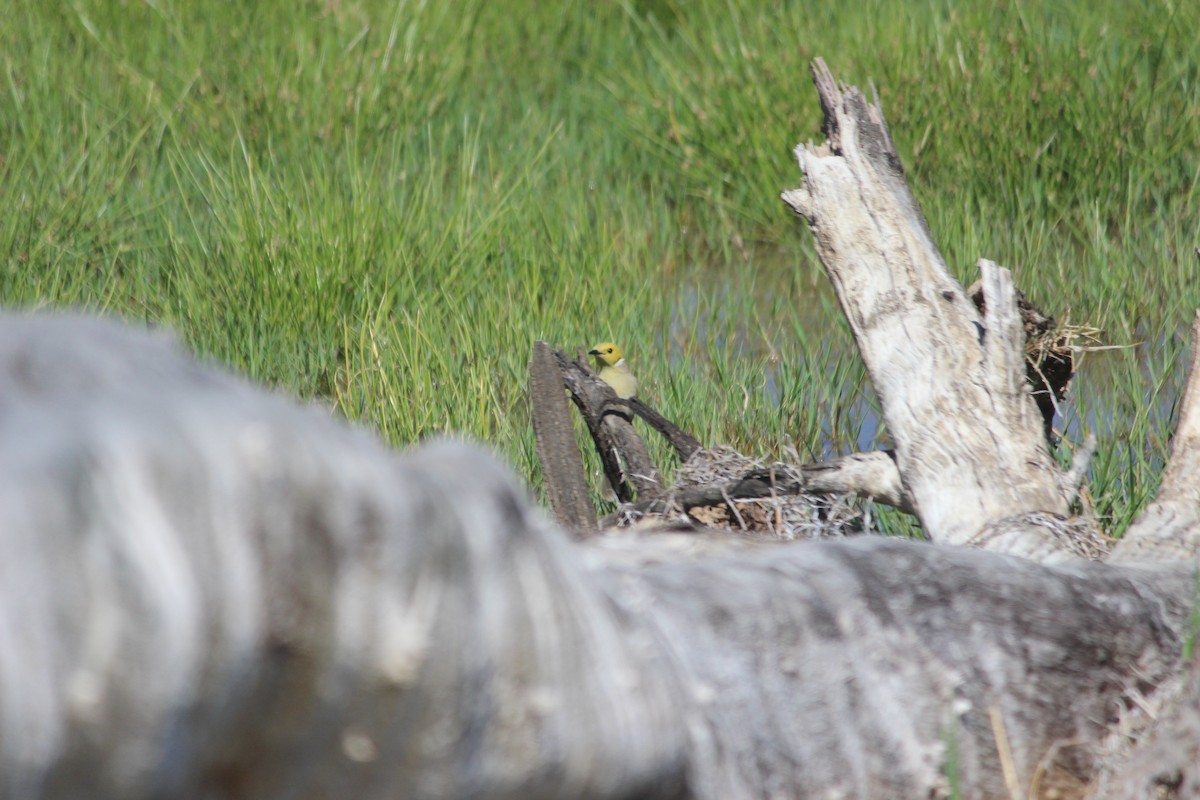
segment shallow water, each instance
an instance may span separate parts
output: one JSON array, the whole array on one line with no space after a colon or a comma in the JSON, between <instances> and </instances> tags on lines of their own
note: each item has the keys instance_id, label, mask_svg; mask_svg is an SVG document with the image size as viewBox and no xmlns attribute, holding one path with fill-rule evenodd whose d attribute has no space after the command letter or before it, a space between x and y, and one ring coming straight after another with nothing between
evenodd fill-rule
<instances>
[{"instance_id":1,"label":"shallow water","mask_svg":"<svg viewBox=\"0 0 1200 800\"><path fill-rule=\"evenodd\" d=\"M670 326L668 349L673 369L696 363L696 355L711 352L761 360L772 354L801 353L831 367L847 359L860 359L845 328L833 288L815 259L772 251L731 267L693 266L677 291ZM1152 466L1161 467L1160 451L1173 426L1187 371L1187 325L1148 321L1135 326L1140 338L1133 342L1113 341L1101 333L1101 345L1121 348L1077 353L1075 378L1055 420L1055 428L1069 446L1083 442L1089 432L1096 434L1100 448L1131 459L1136 451ZM812 387L824 399L806 412L818 414L822 440L804 445L813 457L826 458L856 450L873 450L890 444L868 379L861 384ZM756 400L781 409L785 401L784 363L766 359ZM859 370L845 371L852 378Z\"/></svg>"}]
</instances>

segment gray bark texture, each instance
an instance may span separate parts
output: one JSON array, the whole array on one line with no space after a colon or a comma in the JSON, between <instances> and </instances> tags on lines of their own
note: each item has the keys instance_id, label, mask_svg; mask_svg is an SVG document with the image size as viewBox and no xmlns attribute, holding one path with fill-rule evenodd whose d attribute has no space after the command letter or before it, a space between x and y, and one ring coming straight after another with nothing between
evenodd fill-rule
<instances>
[{"instance_id":1,"label":"gray bark texture","mask_svg":"<svg viewBox=\"0 0 1200 800\"><path fill-rule=\"evenodd\" d=\"M979 321L953 282L925 256L874 285L861 275L862 306L835 276L896 437L900 490L941 545L865 537L843 542L771 544L707 535L597 536L578 544L547 522L503 468L477 448L445 442L402 457L332 418L193 362L165 337L89 318L0 316L0 796L8 798L879 798L1081 796L1096 768L1100 743L1129 698L1178 677L1182 655L1194 634L1195 551L1185 525L1169 547L1117 565L1074 558L1036 521L1060 510L1059 476L1045 464L1039 417L1019 376L1005 304L1007 273L985 268L989 312ZM891 140L872 133L858 156L857 131L881 113L825 84L821 102L838 115L828 127L835 146L812 156L800 202L814 222L828 266L846 251L865 268L898 240L928 255L927 234L857 210L876 191L903 200L903 177L882 152ZM999 464L970 464L947 417L985 413L1002 425L1024 424L1038 436L1000 449ZM886 372L878 347L916 369L905 342L939 363L921 367L917 394ZM951 543L981 538L985 547L1029 540L1034 560ZM823 197L847 202L846 223L871 243L840 233ZM943 362L937 341L960 342L964 327L975 350ZM1191 435L1176 441L1171 463L1191 463L1197 441ZM886 397L892 391L937 409L900 408ZM1197 391L1190 386L1181 420L1196 420ZM969 485L955 470L1018 487ZM1186 506L1188 477L1172 468ZM855 163L879 173L866 184ZM916 440L923 420L933 444Z\"/></svg>"},{"instance_id":2,"label":"gray bark texture","mask_svg":"<svg viewBox=\"0 0 1200 800\"><path fill-rule=\"evenodd\" d=\"M1200 670L1195 663L1183 680L1173 681L1158 691L1144 712L1154 723L1148 734L1142 736L1138 747L1123 758L1115 760L1104 768L1095 782L1096 790L1093 796L1098 800L1141 800L1148 797L1157 800L1197 800L1200 796Z\"/></svg>"},{"instance_id":3,"label":"gray bark texture","mask_svg":"<svg viewBox=\"0 0 1200 800\"><path fill-rule=\"evenodd\" d=\"M783 193L784 201L810 223L823 261L857 341L893 438L901 480L928 536L936 543L968 544L990 523L1031 510L1065 515L1068 502L1042 431L1041 416L1025 377L1024 332L1010 274L990 262L980 262L986 311L981 315L960 284L950 274L906 181L897 151L878 103L870 105L855 87L840 87L819 58L814 67L814 78L825 119L826 143L798 147L796 153L805 178L802 187ZM1005 541L1012 553L1050 558L1053 541L1034 535Z\"/></svg>"},{"instance_id":4,"label":"gray bark texture","mask_svg":"<svg viewBox=\"0 0 1200 800\"><path fill-rule=\"evenodd\" d=\"M584 548L547 524L491 458L465 445L443 444L401 458L315 409L302 408L193 363L164 339L94 320L19 316L0 321L0 532L0 777L4 796L17 798L284 797L940 797L954 784L969 797L1007 796L993 715L1024 786L1042 769L1077 782L1089 775L1091 752L1127 685L1156 682L1175 671L1191 598L1192 566L1115 567L1085 561L1052 567L978 550L867 538L852 542L769 546L728 540L694 553L696 536L605 541Z\"/></svg>"},{"instance_id":5,"label":"gray bark texture","mask_svg":"<svg viewBox=\"0 0 1200 800\"><path fill-rule=\"evenodd\" d=\"M534 343L530 364L529 394L536 450L545 481L546 499L559 525L582 539L594 533L597 527L595 510L592 504L581 453L577 444L561 374L553 351L544 341Z\"/></svg>"},{"instance_id":6,"label":"gray bark texture","mask_svg":"<svg viewBox=\"0 0 1200 800\"><path fill-rule=\"evenodd\" d=\"M651 458L644 442L632 425L633 407L639 401L619 399L608 385L589 369L581 350L575 362L564 353L539 342L534 346L550 354L557 365L556 375L560 387L567 388L590 432L612 491L620 503L631 502L635 496L644 499L653 498L663 490L661 474ZM565 431L556 448L575 446L573 433L568 437ZM534 395L535 416L541 412L536 406L541 395Z\"/></svg>"}]
</instances>

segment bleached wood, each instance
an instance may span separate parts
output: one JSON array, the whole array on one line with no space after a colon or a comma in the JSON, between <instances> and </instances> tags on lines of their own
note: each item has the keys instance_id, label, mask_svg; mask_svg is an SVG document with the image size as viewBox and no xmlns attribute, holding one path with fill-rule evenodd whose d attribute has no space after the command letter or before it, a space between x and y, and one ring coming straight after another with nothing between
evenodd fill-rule
<instances>
[{"instance_id":1,"label":"bleached wood","mask_svg":"<svg viewBox=\"0 0 1200 800\"><path fill-rule=\"evenodd\" d=\"M1137 710L1154 718L1150 729L1141 731L1135 746L1130 749L1127 730L1124 737L1114 733L1111 739L1125 739L1114 743L1119 749L1111 763L1104 763L1097 779L1093 781L1094 792L1089 796L1094 800L1140 800L1166 798L1173 800L1195 800L1200 797L1200 664L1193 663L1186 673L1157 692Z\"/></svg>"},{"instance_id":2,"label":"bleached wood","mask_svg":"<svg viewBox=\"0 0 1200 800\"><path fill-rule=\"evenodd\" d=\"M799 469L804 478L804 488L809 491L842 494L853 494L883 503L912 514L912 501L906 494L892 453L882 451L863 453L856 453L831 459L827 461L802 465Z\"/></svg>"},{"instance_id":3,"label":"bleached wood","mask_svg":"<svg viewBox=\"0 0 1200 800\"><path fill-rule=\"evenodd\" d=\"M987 310L983 318L947 269L908 185L881 111L854 88L839 89L821 59L816 60L814 76L825 117L826 144L799 146L796 153L805 181L800 188L783 193L783 200L810 223L822 258L865 361L895 447L901 479L926 532L934 542L968 543L990 522L1026 511L1067 512L1058 472L1042 437L1040 415L1024 380L1023 336L1009 272L981 261ZM1038 553L1054 545L1045 540Z\"/></svg>"},{"instance_id":4,"label":"bleached wood","mask_svg":"<svg viewBox=\"0 0 1200 800\"><path fill-rule=\"evenodd\" d=\"M1014 775L1026 784L1055 743L1076 739L1051 771L1086 778L1095 744L1124 686L1173 674L1191 606L1191 565L1119 568L1081 562L1054 568L979 550L864 537L852 542L770 546L690 536L572 542L531 509L524 493L485 453L463 445L441 444L401 458L315 409L302 408L193 363L163 339L88 319L0 318L0 707L0 796L19 798L457 798L589 797L594 798L928 797L945 793L951 763L964 797L1006 796L989 720L997 712L1009 737Z\"/></svg>"},{"instance_id":5,"label":"bleached wood","mask_svg":"<svg viewBox=\"0 0 1200 800\"><path fill-rule=\"evenodd\" d=\"M387 798L672 796L683 778L686 732L677 725L676 686L659 647L636 639L577 561L565 535L532 511L523 491L482 450L445 444L405 460L318 410L300 407L194 363L167 341L93 319L0 318L0 683L0 798Z\"/></svg>"}]
</instances>

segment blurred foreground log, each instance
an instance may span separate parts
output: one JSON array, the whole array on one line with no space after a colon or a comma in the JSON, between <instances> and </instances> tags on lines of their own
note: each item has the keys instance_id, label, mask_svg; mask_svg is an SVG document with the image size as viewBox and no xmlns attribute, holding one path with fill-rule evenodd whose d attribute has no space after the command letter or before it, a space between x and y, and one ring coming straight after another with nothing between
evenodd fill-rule
<instances>
[{"instance_id":1,"label":"blurred foreground log","mask_svg":"<svg viewBox=\"0 0 1200 800\"><path fill-rule=\"evenodd\" d=\"M1153 683L1175 671L1191 605L1192 564L1119 568L1085 562L1052 568L992 553L871 538L830 544L764 545L726 539L709 554L692 555L696 535L574 545L530 510L520 490L486 455L461 445L441 445L403 459L328 417L194 364L158 335L140 334L94 320L31 317L0 319L0 655L0 794L18 798L285 797L754 797L833 793L863 797L916 797L945 792L952 778L968 797L1001 795L1006 784L991 721L1000 718L1016 774L1024 782L1046 768L1060 786L1087 779L1097 741L1127 685Z\"/></svg>"}]
</instances>

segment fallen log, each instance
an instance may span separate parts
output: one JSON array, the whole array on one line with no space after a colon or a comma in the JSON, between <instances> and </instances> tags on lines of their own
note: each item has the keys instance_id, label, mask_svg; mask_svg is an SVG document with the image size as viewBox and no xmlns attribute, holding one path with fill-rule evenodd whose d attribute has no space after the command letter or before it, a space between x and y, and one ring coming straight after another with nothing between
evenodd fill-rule
<instances>
[{"instance_id":1,"label":"fallen log","mask_svg":"<svg viewBox=\"0 0 1200 800\"><path fill-rule=\"evenodd\" d=\"M0 320L0 523L7 558L0 560L0 652L21 656L0 659L0 731L0 772L5 796L58 798L371 796L399 790L412 797L752 797L802 793L908 797L943 791L953 781L968 796L1002 796L1006 785L991 720L1000 719L1017 776L1029 781L1056 741L1079 740L1049 765L1059 785L1087 780L1094 743L1115 713L1124 685L1154 683L1175 671L1190 606L1192 564L1121 568L1083 562L1053 568L981 551L863 537L848 543L765 546L730 540L713 556L681 557L666 536L627 543L641 562L631 567L611 540L580 550L530 512L520 490L483 454L462 445L430 447L403 459L329 418L195 365L163 340L94 321L31 317Z\"/></svg>"}]
</instances>

